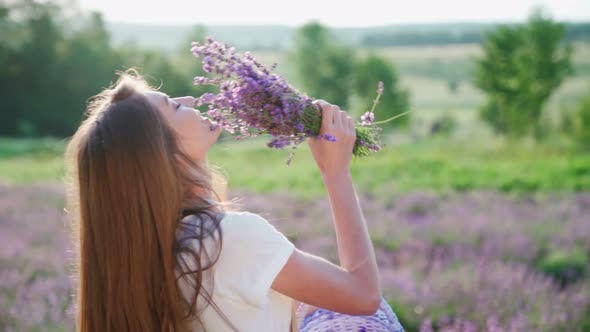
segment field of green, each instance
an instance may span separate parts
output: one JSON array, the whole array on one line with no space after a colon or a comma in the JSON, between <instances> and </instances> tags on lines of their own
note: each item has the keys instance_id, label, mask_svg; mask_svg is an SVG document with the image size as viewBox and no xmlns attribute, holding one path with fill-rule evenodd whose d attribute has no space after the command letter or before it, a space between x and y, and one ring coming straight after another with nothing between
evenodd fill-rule
<instances>
[{"instance_id":1,"label":"field of green","mask_svg":"<svg viewBox=\"0 0 590 332\"><path fill-rule=\"evenodd\" d=\"M450 141L446 139L435 138L422 141L401 143L393 141L381 151L365 159L353 160L353 175L360 190L375 195L416 190L457 191L480 189L490 189L513 193L568 191L566 192L590 191L590 155L578 153L564 145L542 146L532 144L504 142L498 139L482 145L473 145L473 141ZM221 167L229 182L229 189L246 189L261 193L290 192L300 196L310 198L325 194L319 173L306 143L299 147L291 165L286 165L288 150L282 151L267 149L262 138L246 142L227 138L214 146L210 152L209 159L210 163ZM0 181L16 183L29 183L42 181L59 181L63 177L64 167L62 157L65 141L49 139L39 140L15 140L1 139L0 144Z\"/></svg>"},{"instance_id":2,"label":"field of green","mask_svg":"<svg viewBox=\"0 0 590 332\"><path fill-rule=\"evenodd\" d=\"M379 54L390 59L395 64L400 75L401 85L410 91L412 118L410 129L403 132L393 132L384 138L388 145L385 149L366 159L353 161L354 176L361 190L375 194L393 191L410 191L415 189L450 190L491 189L509 192L564 191L590 191L590 155L580 152L565 138L557 136L541 143L522 141L512 142L493 135L487 126L478 119L477 108L484 100L483 96L469 81L473 58L481 51L476 45L430 47L398 47L378 50ZM271 150L265 147L265 137L247 142L237 142L225 135L210 153L210 162L221 167L226 173L231 189L248 189L260 192L272 192L289 191L307 198L325 194L318 173L306 143L299 147L292 165L285 166L288 151ZM25 140L0 139L0 181L23 183L60 180L64 170L62 155L67 139L46 139ZM577 43L573 56L573 73L552 97L545 110L550 122L557 125L561 111L577 101L580 96L590 90L590 44ZM297 79L285 53L271 52L259 52L254 55L266 64L279 63L278 71L297 87ZM450 115L457 124L451 136L430 136L430 123L444 115ZM353 97L350 112L357 115L363 111L356 108ZM454 92L449 86L449 80L456 80L459 84ZM367 50L357 50L358 56L363 56ZM379 107L375 113L379 120Z\"/></svg>"}]
</instances>

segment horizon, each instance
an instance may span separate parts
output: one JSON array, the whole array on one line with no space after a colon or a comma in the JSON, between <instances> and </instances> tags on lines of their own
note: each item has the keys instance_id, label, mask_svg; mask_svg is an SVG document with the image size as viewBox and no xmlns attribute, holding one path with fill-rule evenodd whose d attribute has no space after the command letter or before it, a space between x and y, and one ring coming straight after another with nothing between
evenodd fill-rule
<instances>
[{"instance_id":1,"label":"horizon","mask_svg":"<svg viewBox=\"0 0 590 332\"><path fill-rule=\"evenodd\" d=\"M356 26L352 25L348 26L332 26L319 21L323 25L329 28L340 29L363 29L380 28L394 26L418 26L441 25L490 25L513 24L523 24L527 22L523 21L439 21L437 22L422 22L400 23L379 24L364 26ZM159 26L174 28L175 27L188 27L198 25L206 27L274 27L295 28L299 27L285 24L261 23L222 23L208 24L196 22L194 23L163 23L143 22L127 21L105 20L105 22L113 24L130 25L136 25ZM590 23L590 19L584 20L568 20L560 21L558 22L569 24L585 24ZM314 20L302 23L302 25L308 23Z\"/></svg>"},{"instance_id":2,"label":"horizon","mask_svg":"<svg viewBox=\"0 0 590 332\"><path fill-rule=\"evenodd\" d=\"M177 26L195 25L216 26L277 26L296 27L312 21L317 21L324 25L336 28L363 28L396 25L461 24L487 24L518 23L525 22L532 10L540 6L549 16L558 21L577 23L590 22L590 1L562 0L524 0L514 3L510 0L497 0L492 3L476 3L472 1L452 0L442 3L423 0L416 0L411 3L406 3L393 11L378 9L393 6L382 0L365 0L362 6L357 6L353 3L341 3L336 7L325 1L301 0L296 3L288 2L281 4L281 8L276 8L276 4L269 0L252 0L248 2L238 2L208 3L205 11L193 2L182 0L169 0L166 5L150 6L136 0L122 2L111 0L80 0L79 7L86 11L93 10L101 12L106 21L120 23Z\"/></svg>"}]
</instances>

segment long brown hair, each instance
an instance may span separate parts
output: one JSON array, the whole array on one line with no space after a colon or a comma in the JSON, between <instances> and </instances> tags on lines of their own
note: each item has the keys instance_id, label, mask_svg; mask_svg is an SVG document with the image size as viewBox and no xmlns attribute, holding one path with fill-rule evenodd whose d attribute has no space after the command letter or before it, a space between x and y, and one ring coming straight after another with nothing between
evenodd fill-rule
<instances>
[{"instance_id":1,"label":"long brown hair","mask_svg":"<svg viewBox=\"0 0 590 332\"><path fill-rule=\"evenodd\" d=\"M194 161L181 150L177 135L143 93L153 89L134 71L123 72L116 83L91 99L85 113L85 118L69 142L66 151L67 208L69 223L78 252L74 277L78 280L77 299L77 331L188 331L194 319L203 325L196 310L198 294L222 314L202 285L204 271L210 268L217 260L222 243L220 224L223 214L232 206L225 199L223 190L214 190L215 185L224 186L223 177L205 162ZM210 236L216 240L215 254L207 253L202 240ZM196 290L187 297L179 285L181 278ZM196 239L200 245L195 249L190 239ZM188 256L193 258L190 263L183 259ZM178 233L185 234L179 241ZM202 259L205 255L208 259L205 264Z\"/></svg>"}]
</instances>

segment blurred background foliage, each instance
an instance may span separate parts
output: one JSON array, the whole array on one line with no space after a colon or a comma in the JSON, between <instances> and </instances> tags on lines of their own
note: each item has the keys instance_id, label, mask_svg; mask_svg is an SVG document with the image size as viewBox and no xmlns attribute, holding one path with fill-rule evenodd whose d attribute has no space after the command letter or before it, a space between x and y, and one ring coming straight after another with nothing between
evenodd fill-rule
<instances>
[{"instance_id":1,"label":"blurred background foliage","mask_svg":"<svg viewBox=\"0 0 590 332\"><path fill-rule=\"evenodd\" d=\"M445 110L467 112L478 107L481 120L500 135L542 138L558 132L560 122L577 122L575 131L563 131L579 142L579 132L587 131L585 122L574 119L581 112L571 112L566 120L564 108L579 108L590 87L584 86L590 74L588 42L589 24L569 24L554 22L548 14L537 8L525 24L446 27L450 31L461 31L450 38L443 28L420 29L418 33L391 29L389 33L367 29L329 29L316 21L294 29L285 38L291 42L271 48L273 38L261 39L246 45L244 41L234 43L242 49L251 49L265 64L279 63L278 71L295 86L313 97L325 99L359 116L371 106L378 80L385 82L385 92L376 113L378 120L412 109L417 111L385 126L386 131L399 125L409 127L412 118L430 112L451 117ZM72 134L81 120L85 101L116 78L115 71L137 66L153 83L171 95L198 95L207 90L192 86L192 78L202 73L199 61L189 53L191 41L202 40L209 35L231 43L236 37L223 39L230 34L229 28L195 26L190 29L173 31L166 35L151 34L152 43L163 41L159 48L139 44L150 32L127 27L127 38L134 36L133 41L115 42L113 35L122 38L121 26L105 24L100 13L70 13L57 2L25 0L0 5L1 40L0 45L0 95L5 102L0 113L0 136L17 137L66 137ZM176 46L165 47L164 39L177 39ZM254 26L250 32L255 35L258 31ZM428 45L418 49L414 45Z\"/></svg>"}]
</instances>

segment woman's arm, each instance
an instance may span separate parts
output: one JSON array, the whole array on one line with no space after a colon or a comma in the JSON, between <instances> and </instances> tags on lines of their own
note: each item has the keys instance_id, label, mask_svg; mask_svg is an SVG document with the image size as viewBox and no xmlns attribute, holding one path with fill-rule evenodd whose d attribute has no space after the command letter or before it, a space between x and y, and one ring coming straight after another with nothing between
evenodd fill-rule
<instances>
[{"instance_id":1,"label":"woman's arm","mask_svg":"<svg viewBox=\"0 0 590 332\"><path fill-rule=\"evenodd\" d=\"M349 171L343 174L323 175L323 177L329 194L337 237L338 252L341 266L348 271L354 272L360 280L368 285L369 289L368 294L376 295L378 303L381 295L380 280L379 280L377 263L373 247L366 224L354 186L351 173Z\"/></svg>"},{"instance_id":2,"label":"woman's arm","mask_svg":"<svg viewBox=\"0 0 590 332\"><path fill-rule=\"evenodd\" d=\"M296 249L272 284L272 288L296 300L319 307L342 313L357 315L369 315L376 311L380 303L381 291L375 255L352 179L350 171L350 161L355 138L354 121L335 106L320 101L323 113L322 129L319 133L329 133L336 137L336 143L312 138L309 143L318 165L329 195L335 224L340 267L324 259Z\"/></svg>"}]
</instances>

